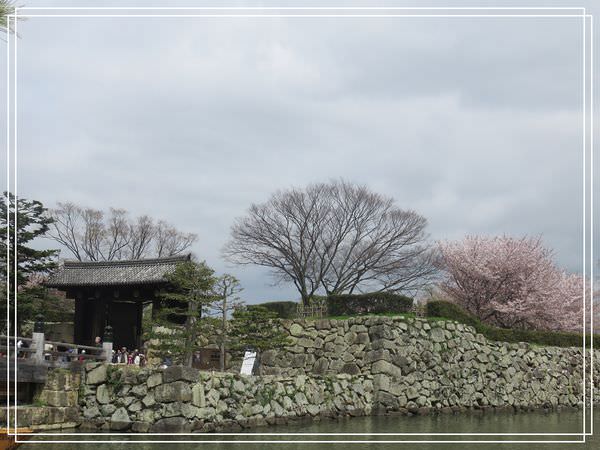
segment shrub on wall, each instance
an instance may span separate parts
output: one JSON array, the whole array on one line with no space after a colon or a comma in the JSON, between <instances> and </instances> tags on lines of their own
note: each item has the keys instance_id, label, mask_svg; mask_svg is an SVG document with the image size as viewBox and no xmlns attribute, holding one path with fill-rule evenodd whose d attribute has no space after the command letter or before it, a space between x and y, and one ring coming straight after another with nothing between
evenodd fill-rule
<instances>
[{"instance_id":1,"label":"shrub on wall","mask_svg":"<svg viewBox=\"0 0 600 450\"><path fill-rule=\"evenodd\" d=\"M285 319L291 319L296 317L298 303L293 301L274 301L270 302L262 303L256 306L261 306L277 314L278 318Z\"/></svg>"},{"instance_id":2,"label":"shrub on wall","mask_svg":"<svg viewBox=\"0 0 600 450\"><path fill-rule=\"evenodd\" d=\"M377 292L377 293L332 295L327 298L328 313L330 316L351 315L371 314L378 313L405 313L410 312L413 302L413 298L398 294L386 292Z\"/></svg>"},{"instance_id":3,"label":"shrub on wall","mask_svg":"<svg viewBox=\"0 0 600 450\"><path fill-rule=\"evenodd\" d=\"M528 342L543 345L563 347L582 347L583 343L583 335L576 333L517 329L513 329L494 327L483 323L478 319L457 305L447 301L433 301L426 304L426 313L428 317L441 317L457 321L473 327L487 338L491 340L507 342ZM596 334L592 336L595 347L600 345L600 335ZM587 345L590 345L589 335Z\"/></svg>"}]
</instances>

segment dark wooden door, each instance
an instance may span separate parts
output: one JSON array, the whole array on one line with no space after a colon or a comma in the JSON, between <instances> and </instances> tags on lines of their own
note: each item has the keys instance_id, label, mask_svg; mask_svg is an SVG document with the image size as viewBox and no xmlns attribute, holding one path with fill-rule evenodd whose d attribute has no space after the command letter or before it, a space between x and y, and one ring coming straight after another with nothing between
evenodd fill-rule
<instances>
[{"instance_id":1,"label":"dark wooden door","mask_svg":"<svg viewBox=\"0 0 600 450\"><path fill-rule=\"evenodd\" d=\"M109 321L113 329L113 348L127 347L128 351L138 348L140 335L139 312L140 304L132 302L113 302L110 306L110 316Z\"/></svg>"}]
</instances>

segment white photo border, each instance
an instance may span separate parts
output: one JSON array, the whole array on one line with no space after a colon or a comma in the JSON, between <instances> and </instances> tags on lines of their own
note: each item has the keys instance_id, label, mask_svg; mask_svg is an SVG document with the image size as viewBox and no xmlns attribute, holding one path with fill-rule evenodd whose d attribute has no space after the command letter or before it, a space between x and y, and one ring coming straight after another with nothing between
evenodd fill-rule
<instances>
[{"instance_id":1,"label":"white photo border","mask_svg":"<svg viewBox=\"0 0 600 450\"><path fill-rule=\"evenodd\" d=\"M593 331L593 241L593 58L593 16L583 7L266 7L89 7L15 7L15 11L7 19L7 29L10 30L12 20L16 37L19 18L42 17L103 17L107 18L126 17L248 17L264 18L269 17L282 18L351 17L446 17L474 17L582 18L583 44L583 245L583 275L586 276L586 239L587 233L586 212L587 172L586 165L589 141L590 175L589 216L590 254L590 335ZM210 436L410 436L580 436L581 440L372 440L252 440L248 441L230 440L124 440L56 440L24 441L18 439L17 418L17 404L16 400L17 378L16 327L15 332L14 365L14 427L11 428L10 404L7 396L7 426L8 434L15 437L17 443L63 443L67 444L86 443L232 443L240 444L281 443L461 443L585 443L587 436L593 435L593 340L590 339L590 431L587 431L586 410L586 311L583 307L583 433L210 433ZM11 35L7 32L7 191L10 192L11 143L13 150L14 179L13 194L17 198L17 37L12 39L13 78L11 83ZM30 13L20 14L19 11L41 11L197 11L228 11L226 14L122 14L42 14ZM287 13L249 14L230 13L229 11L310 11L411 11L407 14L291 14ZM27 436L135 436L135 433L27 433ZM482 13L436 14L417 14L413 11L503 11L499 14ZM10 325L10 250L7 244L7 318ZM14 248L13 284L15 304L13 323L17 323L17 291L16 286L17 252ZM199 433L138 433L143 436L203 436ZM562 11L570 13L541 14L536 12L524 15L523 11ZM10 389L9 364L7 364L7 393ZM13 135L11 140L11 97L13 118L12 123ZM587 290L584 282L584 307ZM518 15L504 12L504 11L519 11ZM8 241L10 221L7 214ZM589 47L585 47L589 32ZM15 225L18 217L15 207ZM7 363L10 359L10 350L7 355ZM8 212L9 201L7 197L6 206ZM17 231L15 226L14 234L16 239ZM572 10L580 13L572 15ZM589 104L585 103L589 94Z\"/></svg>"}]
</instances>

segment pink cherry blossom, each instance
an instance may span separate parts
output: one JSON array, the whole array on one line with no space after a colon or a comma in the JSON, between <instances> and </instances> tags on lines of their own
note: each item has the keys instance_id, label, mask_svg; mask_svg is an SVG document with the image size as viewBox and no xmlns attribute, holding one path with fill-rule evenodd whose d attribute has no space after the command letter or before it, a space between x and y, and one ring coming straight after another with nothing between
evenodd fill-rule
<instances>
[{"instance_id":1,"label":"pink cherry blossom","mask_svg":"<svg viewBox=\"0 0 600 450\"><path fill-rule=\"evenodd\" d=\"M439 242L440 266L445 276L439 287L449 298L485 322L504 327L573 331L582 331L584 285L589 294L589 284L580 275L569 274L555 265L551 250L545 248L539 238L513 238L508 236L492 237L468 236L459 242ZM589 318L589 306L585 309Z\"/></svg>"}]
</instances>

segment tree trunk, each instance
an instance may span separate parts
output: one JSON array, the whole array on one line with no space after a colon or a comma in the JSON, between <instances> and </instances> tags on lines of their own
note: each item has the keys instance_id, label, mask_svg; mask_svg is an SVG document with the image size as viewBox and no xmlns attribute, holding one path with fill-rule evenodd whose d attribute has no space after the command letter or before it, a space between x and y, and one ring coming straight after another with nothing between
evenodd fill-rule
<instances>
[{"instance_id":1,"label":"tree trunk","mask_svg":"<svg viewBox=\"0 0 600 450\"><path fill-rule=\"evenodd\" d=\"M220 349L220 371L223 372L225 371L225 344L227 337L227 325L226 321L227 309L227 297L225 294L223 297L222 321L222 331Z\"/></svg>"},{"instance_id":2,"label":"tree trunk","mask_svg":"<svg viewBox=\"0 0 600 450\"><path fill-rule=\"evenodd\" d=\"M309 306L310 304L310 297L304 289L301 293L302 304L305 306Z\"/></svg>"},{"instance_id":3,"label":"tree trunk","mask_svg":"<svg viewBox=\"0 0 600 450\"><path fill-rule=\"evenodd\" d=\"M195 339L195 334L193 330L196 319L195 312L195 305L194 301L188 301L188 314L185 325L186 330L185 337L183 361L183 365L188 367L192 367L193 346Z\"/></svg>"},{"instance_id":4,"label":"tree trunk","mask_svg":"<svg viewBox=\"0 0 600 450\"><path fill-rule=\"evenodd\" d=\"M221 343L220 348L220 371L223 372L225 371L225 348L224 339Z\"/></svg>"}]
</instances>

